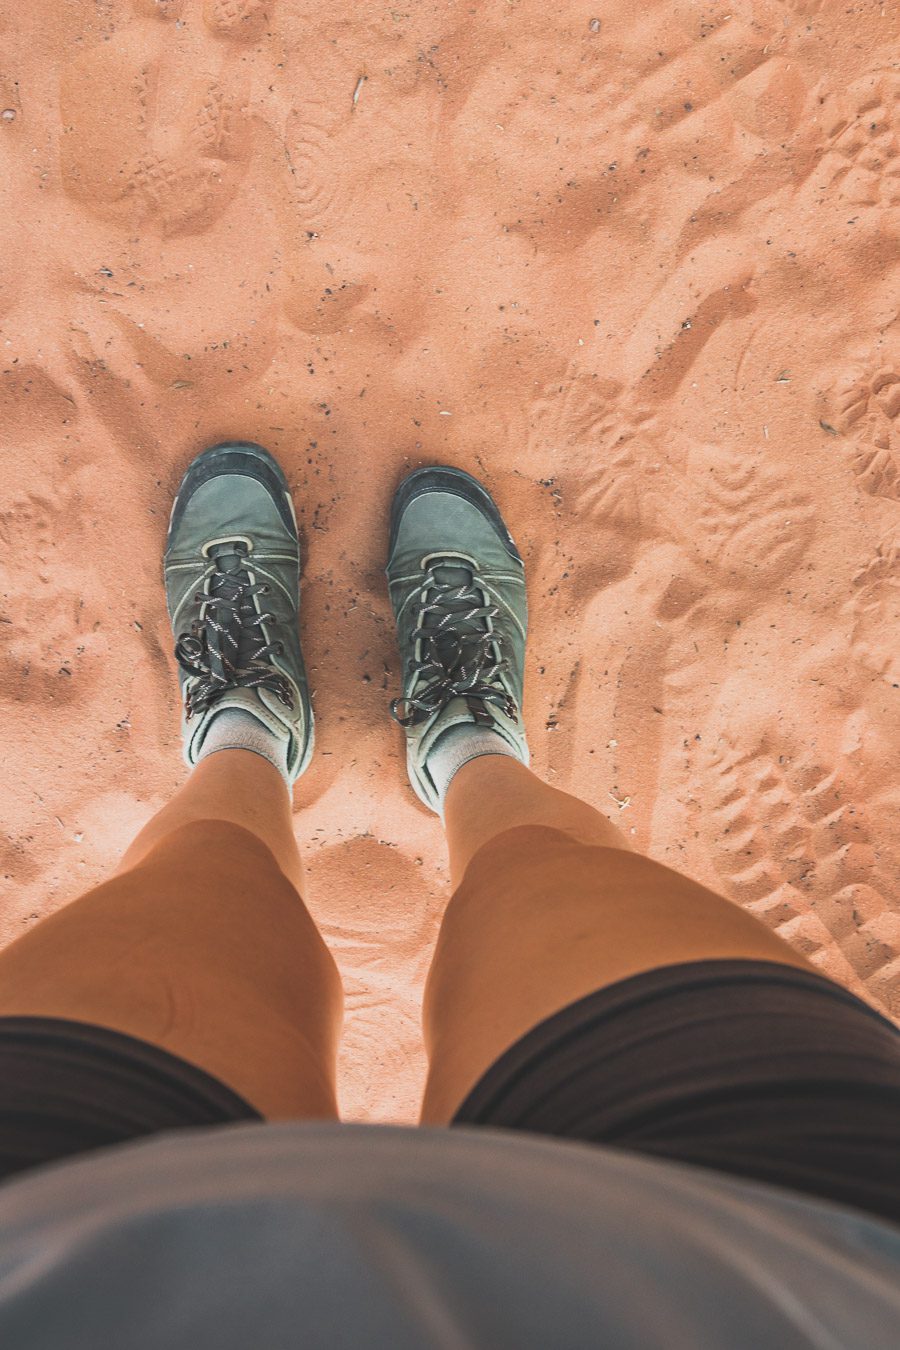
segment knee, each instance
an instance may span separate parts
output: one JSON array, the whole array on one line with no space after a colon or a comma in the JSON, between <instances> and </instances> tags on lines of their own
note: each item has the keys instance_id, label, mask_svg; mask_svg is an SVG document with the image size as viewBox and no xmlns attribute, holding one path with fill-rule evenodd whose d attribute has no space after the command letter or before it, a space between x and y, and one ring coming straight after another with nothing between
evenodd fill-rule
<instances>
[{"instance_id":1,"label":"knee","mask_svg":"<svg viewBox=\"0 0 900 1350\"><path fill-rule=\"evenodd\" d=\"M623 876L650 862L617 839L618 832L611 825L612 837L585 838L585 833L575 828L560 828L542 823L515 827L491 838L473 854L448 906L448 911L463 912L472 907L527 906L570 894L587 886L594 894L599 889L618 889Z\"/></svg>"},{"instance_id":2,"label":"knee","mask_svg":"<svg viewBox=\"0 0 900 1350\"><path fill-rule=\"evenodd\" d=\"M191 820L172 829L154 843L142 858L120 875L135 875L151 870L176 869L179 876L245 877L249 873L265 876L267 881L281 879L289 885L272 850L264 840L250 830L233 822L210 818Z\"/></svg>"}]
</instances>

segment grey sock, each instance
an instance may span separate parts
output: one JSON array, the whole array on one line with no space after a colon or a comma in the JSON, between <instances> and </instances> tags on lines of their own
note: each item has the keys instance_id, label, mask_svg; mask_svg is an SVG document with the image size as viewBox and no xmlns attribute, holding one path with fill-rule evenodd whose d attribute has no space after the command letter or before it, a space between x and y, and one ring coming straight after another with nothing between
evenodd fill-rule
<instances>
[{"instance_id":1,"label":"grey sock","mask_svg":"<svg viewBox=\"0 0 900 1350\"><path fill-rule=\"evenodd\" d=\"M290 790L291 782L287 769L288 739L282 740L251 713L237 708L226 708L213 716L197 756L198 762L214 752L229 749L241 749L253 752L268 760L280 772Z\"/></svg>"},{"instance_id":2,"label":"grey sock","mask_svg":"<svg viewBox=\"0 0 900 1350\"><path fill-rule=\"evenodd\" d=\"M497 733L487 727L467 723L454 725L440 735L427 755L426 768L436 787L440 800L441 812L449 785L458 770L470 760L486 755L501 755L518 758L512 747Z\"/></svg>"}]
</instances>

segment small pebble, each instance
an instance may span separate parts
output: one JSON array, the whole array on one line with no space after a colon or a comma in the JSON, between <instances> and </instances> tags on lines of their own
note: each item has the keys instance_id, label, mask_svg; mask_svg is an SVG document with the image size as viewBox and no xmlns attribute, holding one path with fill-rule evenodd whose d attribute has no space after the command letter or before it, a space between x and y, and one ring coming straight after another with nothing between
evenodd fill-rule
<instances>
[{"instance_id":1,"label":"small pebble","mask_svg":"<svg viewBox=\"0 0 900 1350\"><path fill-rule=\"evenodd\" d=\"M593 32L599 32L601 27L601 20L598 18L592 18L589 22L589 29Z\"/></svg>"},{"instance_id":2,"label":"small pebble","mask_svg":"<svg viewBox=\"0 0 900 1350\"><path fill-rule=\"evenodd\" d=\"M17 115L15 109L8 108L3 110L2 115L2 120L9 122L14 121Z\"/></svg>"}]
</instances>

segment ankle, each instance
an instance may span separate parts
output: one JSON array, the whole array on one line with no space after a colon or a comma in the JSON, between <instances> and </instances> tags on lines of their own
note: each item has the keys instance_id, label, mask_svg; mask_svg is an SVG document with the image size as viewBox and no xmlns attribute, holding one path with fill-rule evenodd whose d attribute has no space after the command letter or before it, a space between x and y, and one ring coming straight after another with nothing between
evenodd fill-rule
<instances>
[{"instance_id":1,"label":"ankle","mask_svg":"<svg viewBox=\"0 0 900 1350\"><path fill-rule=\"evenodd\" d=\"M241 750L248 751L267 761L277 770L289 791L292 786L288 766L289 736L277 734L249 711L242 708L226 707L212 716L200 747L196 754L197 763L201 762L212 754L228 750Z\"/></svg>"},{"instance_id":2,"label":"ankle","mask_svg":"<svg viewBox=\"0 0 900 1350\"><path fill-rule=\"evenodd\" d=\"M473 761L487 757L518 759L514 750L503 737L491 728L471 723L460 723L452 726L441 734L428 752L425 768L434 785L438 799L438 808L442 818L447 792L460 770Z\"/></svg>"}]
</instances>

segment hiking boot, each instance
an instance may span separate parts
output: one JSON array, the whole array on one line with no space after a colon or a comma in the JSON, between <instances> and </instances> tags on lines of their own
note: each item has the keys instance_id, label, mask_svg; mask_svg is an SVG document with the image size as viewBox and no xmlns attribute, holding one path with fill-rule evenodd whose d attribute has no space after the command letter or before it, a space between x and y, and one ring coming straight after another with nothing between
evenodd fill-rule
<instances>
[{"instance_id":1,"label":"hiking boot","mask_svg":"<svg viewBox=\"0 0 900 1350\"><path fill-rule=\"evenodd\" d=\"M285 745L288 776L293 782L308 765L313 749L313 718L298 632L299 582L299 546L296 519L286 479L275 459L260 445L230 441L205 450L189 466L174 501L170 520L164 568L168 609L175 638L183 702L182 724L186 762L195 764L212 720L221 709L238 709L251 713Z\"/></svg>"},{"instance_id":2,"label":"hiking boot","mask_svg":"<svg viewBox=\"0 0 900 1350\"><path fill-rule=\"evenodd\" d=\"M428 755L440 736L452 727L468 724L496 732L522 763L529 764L529 754L521 715L527 618L524 565L491 495L475 478L457 468L435 467L415 471L401 483L393 502L387 575L403 667L402 695L391 704L391 713L406 731L408 772L411 785L424 804L440 813L440 796L428 770Z\"/></svg>"}]
</instances>

